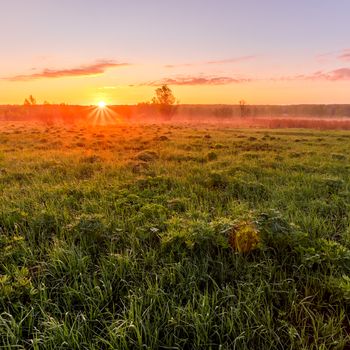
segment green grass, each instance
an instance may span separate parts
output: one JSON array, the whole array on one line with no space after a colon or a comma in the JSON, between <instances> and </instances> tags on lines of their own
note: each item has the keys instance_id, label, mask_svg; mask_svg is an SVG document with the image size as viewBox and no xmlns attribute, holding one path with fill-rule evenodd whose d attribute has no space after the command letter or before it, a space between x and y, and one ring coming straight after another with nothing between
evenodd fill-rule
<instances>
[{"instance_id":1,"label":"green grass","mask_svg":"<svg viewBox=\"0 0 350 350\"><path fill-rule=\"evenodd\" d=\"M158 126L69 127L4 124L0 129L0 349L350 349L350 154L350 133L345 131L275 130L243 130L214 127ZM260 238L258 248L248 253L240 253L231 248L229 238L236 226L249 223L256 228Z\"/></svg>"}]
</instances>

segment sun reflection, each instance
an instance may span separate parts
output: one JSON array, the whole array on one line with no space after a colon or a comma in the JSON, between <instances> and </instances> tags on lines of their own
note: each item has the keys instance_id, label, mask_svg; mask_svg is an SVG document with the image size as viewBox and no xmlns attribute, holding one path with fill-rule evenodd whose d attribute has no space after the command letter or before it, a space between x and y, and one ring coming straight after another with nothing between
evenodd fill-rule
<instances>
[{"instance_id":1,"label":"sun reflection","mask_svg":"<svg viewBox=\"0 0 350 350\"><path fill-rule=\"evenodd\" d=\"M89 113L88 118L93 125L106 125L115 124L121 122L121 118L119 114L114 111L111 107L107 106L105 102L104 101L100 101L96 106L92 106L91 108L91 112Z\"/></svg>"}]
</instances>

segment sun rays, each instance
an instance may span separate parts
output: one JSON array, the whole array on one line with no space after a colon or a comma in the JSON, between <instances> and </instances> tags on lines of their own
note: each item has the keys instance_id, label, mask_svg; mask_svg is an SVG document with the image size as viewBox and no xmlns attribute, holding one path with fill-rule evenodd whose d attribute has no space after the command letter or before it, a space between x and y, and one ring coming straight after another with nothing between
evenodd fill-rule
<instances>
[{"instance_id":1,"label":"sun rays","mask_svg":"<svg viewBox=\"0 0 350 350\"><path fill-rule=\"evenodd\" d=\"M94 125L107 125L119 123L121 122L121 116L117 113L103 101L100 101L96 106L92 106L91 111L88 116L89 121Z\"/></svg>"}]
</instances>

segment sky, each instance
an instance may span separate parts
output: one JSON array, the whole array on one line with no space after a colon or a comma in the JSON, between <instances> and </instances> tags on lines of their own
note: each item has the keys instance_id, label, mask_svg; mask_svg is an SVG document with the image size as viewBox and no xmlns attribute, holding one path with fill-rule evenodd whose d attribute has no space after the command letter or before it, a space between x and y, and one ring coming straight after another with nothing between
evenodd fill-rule
<instances>
[{"instance_id":1,"label":"sky","mask_svg":"<svg viewBox=\"0 0 350 350\"><path fill-rule=\"evenodd\" d=\"M151 100L155 88L167 83L180 103L234 104L243 99L252 104L350 103L350 0L100 0L0 0L0 104L21 104L28 95L32 94L40 102L62 103L92 105L102 100L109 104L133 104Z\"/></svg>"}]
</instances>

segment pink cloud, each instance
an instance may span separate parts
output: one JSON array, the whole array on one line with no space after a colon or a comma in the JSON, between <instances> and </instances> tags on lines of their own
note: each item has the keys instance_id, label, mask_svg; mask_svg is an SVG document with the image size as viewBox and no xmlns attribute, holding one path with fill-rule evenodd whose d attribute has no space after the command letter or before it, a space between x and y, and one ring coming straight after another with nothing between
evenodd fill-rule
<instances>
[{"instance_id":1,"label":"pink cloud","mask_svg":"<svg viewBox=\"0 0 350 350\"><path fill-rule=\"evenodd\" d=\"M168 68L187 67L197 66L200 65L217 65L235 63L241 62L254 59L257 57L253 55L248 55L250 56L244 56L226 59L221 60L217 60L198 62L187 63L177 64L172 64L166 65L163 67Z\"/></svg>"},{"instance_id":2,"label":"pink cloud","mask_svg":"<svg viewBox=\"0 0 350 350\"><path fill-rule=\"evenodd\" d=\"M330 52L326 53L318 54L316 57L317 61L321 63L326 63L334 59L335 52Z\"/></svg>"},{"instance_id":3,"label":"pink cloud","mask_svg":"<svg viewBox=\"0 0 350 350\"><path fill-rule=\"evenodd\" d=\"M240 62L254 59L257 57L253 55L248 55L250 56L244 56L233 58L221 60L217 60L211 61L206 62L206 64L212 65L213 64L224 64Z\"/></svg>"},{"instance_id":4,"label":"pink cloud","mask_svg":"<svg viewBox=\"0 0 350 350\"><path fill-rule=\"evenodd\" d=\"M317 71L311 74L302 74L294 76L284 77L277 79L272 79L275 80L309 80L316 81L320 80L331 81L350 81L350 68L344 67L329 71Z\"/></svg>"},{"instance_id":5,"label":"pink cloud","mask_svg":"<svg viewBox=\"0 0 350 350\"><path fill-rule=\"evenodd\" d=\"M79 67L64 69L45 69L39 73L35 73L26 75L19 75L6 78L4 79L11 81L26 81L45 78L59 78L64 77L85 76L98 75L104 73L107 69L117 67L128 66L128 63L118 63L114 61L110 60L100 60L93 64L87 65L83 65Z\"/></svg>"},{"instance_id":6,"label":"pink cloud","mask_svg":"<svg viewBox=\"0 0 350 350\"><path fill-rule=\"evenodd\" d=\"M350 80L350 68L340 68L326 73L320 74L320 77L324 78L324 79L333 81L346 80Z\"/></svg>"},{"instance_id":7,"label":"pink cloud","mask_svg":"<svg viewBox=\"0 0 350 350\"><path fill-rule=\"evenodd\" d=\"M155 86L164 85L164 84L169 85L187 86L196 85L222 85L242 83L251 81L248 79L237 78L220 76L218 77L214 77L192 76L185 76L187 77L167 78L161 80L149 82L143 85Z\"/></svg>"},{"instance_id":8,"label":"pink cloud","mask_svg":"<svg viewBox=\"0 0 350 350\"><path fill-rule=\"evenodd\" d=\"M322 63L326 63L336 59L344 61L350 61L350 49L348 48L349 49L344 49L342 50L325 53L317 55L316 58L318 61Z\"/></svg>"},{"instance_id":9,"label":"pink cloud","mask_svg":"<svg viewBox=\"0 0 350 350\"><path fill-rule=\"evenodd\" d=\"M350 49L345 49L347 50L343 50L341 54L338 57L338 59L345 61L350 61Z\"/></svg>"}]
</instances>

